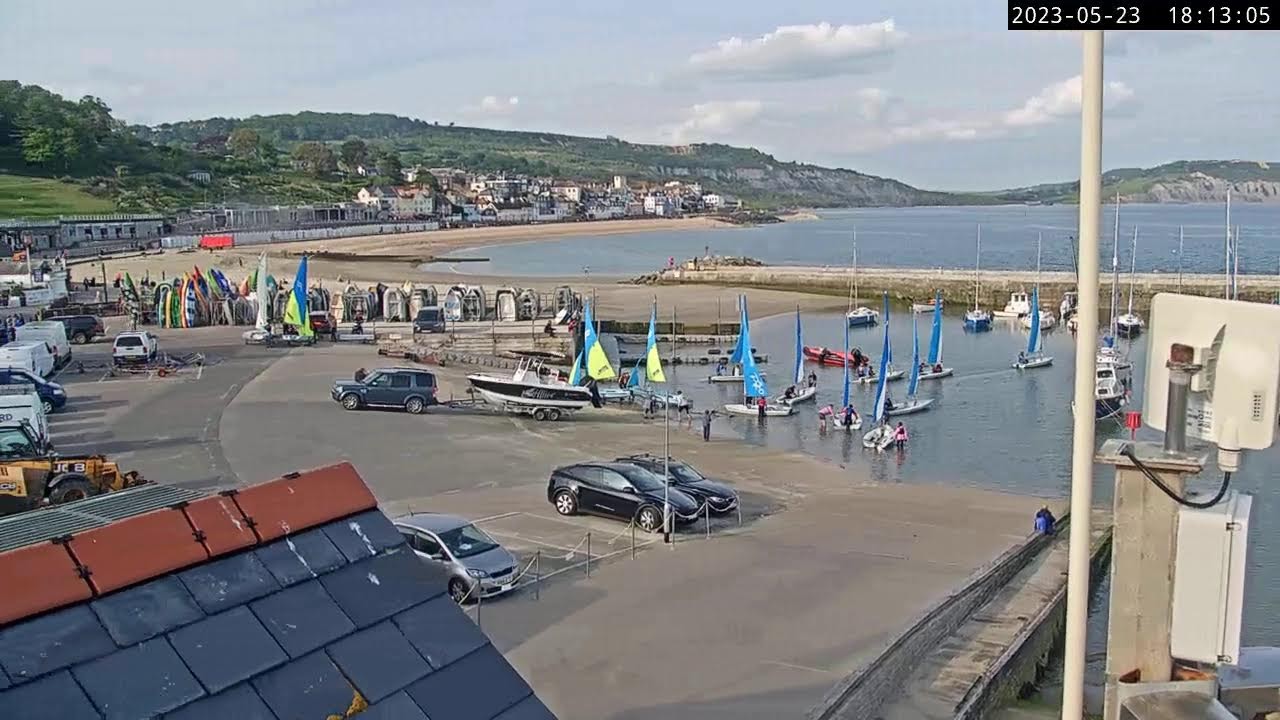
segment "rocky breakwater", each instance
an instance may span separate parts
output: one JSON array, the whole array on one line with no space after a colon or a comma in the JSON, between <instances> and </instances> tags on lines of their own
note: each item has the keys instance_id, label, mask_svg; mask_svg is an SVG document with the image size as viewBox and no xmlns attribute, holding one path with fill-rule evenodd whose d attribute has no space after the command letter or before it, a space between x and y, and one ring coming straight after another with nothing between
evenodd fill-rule
<instances>
[{"instance_id":1,"label":"rocky breakwater","mask_svg":"<svg viewBox=\"0 0 1280 720\"><path fill-rule=\"evenodd\" d=\"M748 265L701 265L695 269L685 263L633 280L647 284L706 284L779 290L843 296L849 293L852 277L849 268ZM927 301L938 290L954 308L973 303L974 273L966 270L896 268L860 268L858 280L863 301L887 291L895 302ZM1153 295L1160 292L1180 292L1220 297L1223 291L1222 275L1184 274L1180 280L1174 273L1143 273L1136 276L1134 287L1135 309L1145 312ZM1036 282L1036 273L1028 271L983 271L979 304L989 309L1003 307L1013 292L1029 292ZM1239 280L1240 299L1270 302L1280 290L1280 280L1272 276L1242 275ZM1077 289L1074 273L1043 272L1040 279L1042 301L1057 305L1065 292ZM1112 289L1111 276L1101 278L1100 299L1105 312ZM1121 304L1127 305L1129 276L1120 277Z\"/></svg>"}]
</instances>

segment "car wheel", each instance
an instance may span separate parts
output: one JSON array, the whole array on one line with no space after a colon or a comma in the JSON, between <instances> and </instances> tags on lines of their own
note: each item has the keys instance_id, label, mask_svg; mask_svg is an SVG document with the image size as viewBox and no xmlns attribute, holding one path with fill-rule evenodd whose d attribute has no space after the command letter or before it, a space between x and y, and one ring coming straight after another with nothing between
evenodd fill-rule
<instances>
[{"instance_id":1,"label":"car wheel","mask_svg":"<svg viewBox=\"0 0 1280 720\"><path fill-rule=\"evenodd\" d=\"M468 600L469 587L459 578L452 578L448 584L448 593L455 603L462 604Z\"/></svg>"},{"instance_id":2,"label":"car wheel","mask_svg":"<svg viewBox=\"0 0 1280 720\"><path fill-rule=\"evenodd\" d=\"M660 529L662 524L662 519L661 512L656 508L652 506L646 506L640 510L637 516L637 525L643 530L647 532L654 532Z\"/></svg>"},{"instance_id":3,"label":"car wheel","mask_svg":"<svg viewBox=\"0 0 1280 720\"><path fill-rule=\"evenodd\" d=\"M52 402L48 400L42 400L42 409L46 415L52 414L54 411L54 407Z\"/></svg>"},{"instance_id":4,"label":"car wheel","mask_svg":"<svg viewBox=\"0 0 1280 720\"><path fill-rule=\"evenodd\" d=\"M82 332L77 332L72 335L71 340L72 344L86 344L89 340L88 336Z\"/></svg>"},{"instance_id":5,"label":"car wheel","mask_svg":"<svg viewBox=\"0 0 1280 720\"><path fill-rule=\"evenodd\" d=\"M554 505L556 510L560 515L567 516L573 515L577 513L578 507L576 496L568 489L560 489L554 496Z\"/></svg>"},{"instance_id":6,"label":"car wheel","mask_svg":"<svg viewBox=\"0 0 1280 720\"><path fill-rule=\"evenodd\" d=\"M423 413L426 407L425 402L420 398L411 398L406 402L405 409L410 414L419 414Z\"/></svg>"},{"instance_id":7,"label":"car wheel","mask_svg":"<svg viewBox=\"0 0 1280 720\"><path fill-rule=\"evenodd\" d=\"M341 403L344 408L348 410L357 410L361 405L359 396L353 393L348 393L341 398Z\"/></svg>"}]
</instances>

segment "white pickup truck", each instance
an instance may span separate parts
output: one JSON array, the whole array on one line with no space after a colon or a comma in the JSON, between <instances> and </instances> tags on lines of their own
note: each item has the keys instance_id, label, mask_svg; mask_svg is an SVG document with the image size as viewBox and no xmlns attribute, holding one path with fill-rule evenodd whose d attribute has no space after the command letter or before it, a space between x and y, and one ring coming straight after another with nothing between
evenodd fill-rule
<instances>
[{"instance_id":1,"label":"white pickup truck","mask_svg":"<svg viewBox=\"0 0 1280 720\"><path fill-rule=\"evenodd\" d=\"M141 331L122 332L114 339L112 354L114 364L118 366L133 364L143 364L155 360L158 354L158 342L155 336L148 332Z\"/></svg>"}]
</instances>

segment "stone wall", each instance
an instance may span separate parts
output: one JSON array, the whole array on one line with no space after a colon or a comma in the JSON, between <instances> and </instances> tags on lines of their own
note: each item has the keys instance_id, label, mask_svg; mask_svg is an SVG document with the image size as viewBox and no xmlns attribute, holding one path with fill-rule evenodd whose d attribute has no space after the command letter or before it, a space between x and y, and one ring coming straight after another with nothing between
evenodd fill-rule
<instances>
[{"instance_id":1,"label":"stone wall","mask_svg":"<svg viewBox=\"0 0 1280 720\"><path fill-rule=\"evenodd\" d=\"M808 720L861 720L874 717L887 700L899 693L913 670L940 644L1046 547L1052 538L1042 535L1035 535L1007 551L989 565L973 574L960 588L940 601L913 622L870 663L841 682L807 715ZM1070 517L1064 517L1058 526L1064 531L1069 527Z\"/></svg>"}]
</instances>

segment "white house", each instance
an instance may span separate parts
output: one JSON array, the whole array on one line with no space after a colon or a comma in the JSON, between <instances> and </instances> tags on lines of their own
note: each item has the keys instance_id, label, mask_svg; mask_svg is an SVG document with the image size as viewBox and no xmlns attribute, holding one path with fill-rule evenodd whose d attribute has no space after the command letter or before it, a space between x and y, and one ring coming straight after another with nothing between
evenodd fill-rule
<instances>
[{"instance_id":1,"label":"white house","mask_svg":"<svg viewBox=\"0 0 1280 720\"><path fill-rule=\"evenodd\" d=\"M646 214L667 217L679 214L679 206L677 202L665 195L650 194L645 197L643 203L643 212Z\"/></svg>"},{"instance_id":2,"label":"white house","mask_svg":"<svg viewBox=\"0 0 1280 720\"><path fill-rule=\"evenodd\" d=\"M618 175L613 176L612 187L615 190L627 190L628 185L626 176Z\"/></svg>"},{"instance_id":3,"label":"white house","mask_svg":"<svg viewBox=\"0 0 1280 720\"><path fill-rule=\"evenodd\" d=\"M713 193L702 194L701 198L703 205L710 210L716 210L722 207L723 203L723 199L719 194Z\"/></svg>"},{"instance_id":4,"label":"white house","mask_svg":"<svg viewBox=\"0 0 1280 720\"><path fill-rule=\"evenodd\" d=\"M397 190L397 195L392 204L391 210L392 216L401 219L423 218L433 215L435 211L435 195L429 190L417 189L413 190Z\"/></svg>"},{"instance_id":5,"label":"white house","mask_svg":"<svg viewBox=\"0 0 1280 720\"><path fill-rule=\"evenodd\" d=\"M582 201L582 187L575 185L557 185L552 187L552 193L557 197L574 203L578 203Z\"/></svg>"},{"instance_id":6,"label":"white house","mask_svg":"<svg viewBox=\"0 0 1280 720\"><path fill-rule=\"evenodd\" d=\"M497 221L501 223L531 223L537 218L535 207L531 204L519 201L494 203Z\"/></svg>"},{"instance_id":7,"label":"white house","mask_svg":"<svg viewBox=\"0 0 1280 720\"><path fill-rule=\"evenodd\" d=\"M380 211L392 213L398 198L397 190L389 186L366 186L359 190L356 197L357 202L376 208Z\"/></svg>"},{"instance_id":8,"label":"white house","mask_svg":"<svg viewBox=\"0 0 1280 720\"><path fill-rule=\"evenodd\" d=\"M377 166L360 164L356 168L356 174L363 177L373 177L379 175L379 171Z\"/></svg>"},{"instance_id":9,"label":"white house","mask_svg":"<svg viewBox=\"0 0 1280 720\"><path fill-rule=\"evenodd\" d=\"M212 176L210 172L201 170L196 170L188 173L187 178L193 182L200 184L209 184L212 180Z\"/></svg>"}]
</instances>

